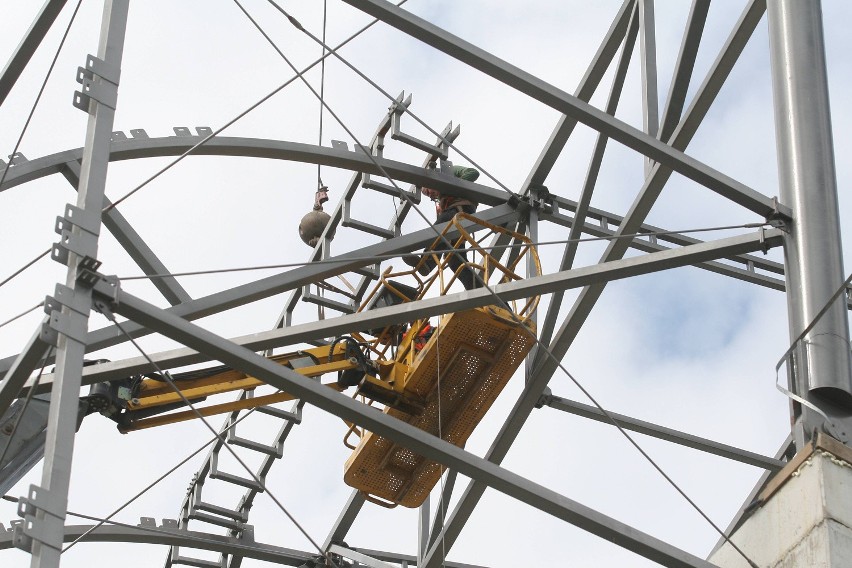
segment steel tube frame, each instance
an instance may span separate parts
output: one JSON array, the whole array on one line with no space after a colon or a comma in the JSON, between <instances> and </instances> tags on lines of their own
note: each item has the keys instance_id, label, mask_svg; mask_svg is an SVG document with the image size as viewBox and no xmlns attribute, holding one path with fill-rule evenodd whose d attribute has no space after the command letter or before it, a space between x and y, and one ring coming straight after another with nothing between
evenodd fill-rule
<instances>
[{"instance_id":1,"label":"steel tube frame","mask_svg":"<svg viewBox=\"0 0 852 568\"><path fill-rule=\"evenodd\" d=\"M506 191L467 181L433 170L378 156L368 156L359 150L348 150L280 140L233 137L215 137L192 151L194 156L229 156L261 158L315 164L365 173L377 176L384 176L383 170L395 180L420 186L433 187L443 193L476 199L479 203L493 206L506 202L511 195ZM131 139L113 142L110 147L109 161L121 161L141 158L179 156L201 141L203 137L164 137L154 138ZM67 162L80 161L83 149L77 148L36 159L17 165L10 170L0 190L4 191L26 182L56 173L62 173Z\"/></svg>"},{"instance_id":2,"label":"steel tube frame","mask_svg":"<svg viewBox=\"0 0 852 568\"><path fill-rule=\"evenodd\" d=\"M822 22L821 1L799 2L785 0L769 0L768 7L779 178L782 197L793 209L794 219L785 247L785 260L790 341L795 342L844 280L840 226ZM801 341L807 350L806 361L794 354L793 385L795 393L827 411L836 426L843 421L842 431L852 433L852 360L847 312L842 297L838 299ZM821 427L825 419L807 407L796 405L794 436L799 450L808 442L815 428Z\"/></svg>"},{"instance_id":3,"label":"steel tube frame","mask_svg":"<svg viewBox=\"0 0 852 568\"><path fill-rule=\"evenodd\" d=\"M73 451L79 408L79 395L83 362L86 346L80 338L85 336L88 326L88 308L62 306L61 315L67 325L58 333L55 380L52 385L41 487L31 487L28 500L31 511L27 509L21 530L31 541L31 567L36 568L58 568L63 540L64 521L67 504ZM108 91L117 89L118 74L121 64L128 11L128 0L105 0L97 55L102 65L116 73L109 82L98 75L98 67L86 66L95 73L92 96L87 105L89 114L85 149L83 154L76 212L73 217L66 215L66 220L72 224L67 239L63 230L63 244L69 243L66 281L74 306L91 305L91 290L78 282L78 272L86 257L96 258L109 155L109 147L115 111L111 106L97 101L94 88L98 87Z\"/></svg>"},{"instance_id":4,"label":"steel tube frame","mask_svg":"<svg viewBox=\"0 0 852 568\"><path fill-rule=\"evenodd\" d=\"M2 105L14 85L68 0L47 0L44 4L5 67L0 74L0 105Z\"/></svg>"},{"instance_id":5,"label":"steel tube frame","mask_svg":"<svg viewBox=\"0 0 852 568\"><path fill-rule=\"evenodd\" d=\"M574 94L581 101L589 101L600 83L625 36L635 4L635 0L624 0L619 10L592 61ZM522 186L524 195L528 192L531 185L541 185L545 183L546 179L574 129L578 121L570 116L563 114L560 118Z\"/></svg>"},{"instance_id":6,"label":"steel tube frame","mask_svg":"<svg viewBox=\"0 0 852 568\"><path fill-rule=\"evenodd\" d=\"M143 271L146 275L166 274L170 272L132 226L116 208L110 208L111 201L105 197L103 205L106 210L103 214L102 221L104 225L113 235L129 255ZM190 296L174 277L167 276L151 278L151 282L161 293L170 304L174 305L191 300ZM76 159L65 163L61 170L62 174L75 189L79 186L80 164Z\"/></svg>"},{"instance_id":7,"label":"steel tube frame","mask_svg":"<svg viewBox=\"0 0 852 568\"><path fill-rule=\"evenodd\" d=\"M331 259L326 263L314 263L174 306L169 311L186 319L193 320L224 311L341 273L375 263L375 257L398 254L426 246L435 239L435 231L430 227L388 241L384 241ZM91 332L87 336L88 350L95 350L125 342L127 338L116 328L112 326ZM516 207L504 205L480 212L477 217L494 224L504 224L516 219L524 213L524 203ZM129 322L124 328L137 338L151 332ZM0 361L0 372L8 368L15 358L8 358ZM445 225L440 225L436 228L441 232ZM467 227L474 227L475 223L469 223Z\"/></svg>"},{"instance_id":8,"label":"steel tube frame","mask_svg":"<svg viewBox=\"0 0 852 568\"><path fill-rule=\"evenodd\" d=\"M44 328L48 323L48 319L45 319L35 332L22 351L15 359L0 386L0 417L20 394L21 390L25 385L38 364L43 360L50 345L44 338Z\"/></svg>"},{"instance_id":9,"label":"steel tube frame","mask_svg":"<svg viewBox=\"0 0 852 568\"><path fill-rule=\"evenodd\" d=\"M257 542L252 539L238 539L217 534L183 530L166 526L145 526L111 525L107 524L94 528L94 525L68 525L64 527L63 542L70 542L82 537L81 542L114 542L152 544L197 548L225 554L233 554L283 565L299 566L316 556L306 552ZM0 550L12 548L12 533L0 531Z\"/></svg>"},{"instance_id":10,"label":"steel tube frame","mask_svg":"<svg viewBox=\"0 0 852 568\"><path fill-rule=\"evenodd\" d=\"M625 429L688 447L774 472L780 471L786 463L779 459L775 459L703 438L621 414L609 412L609 415ZM611 424L610 419L596 407L553 395L543 395L543 403L548 407L589 419Z\"/></svg>"},{"instance_id":11,"label":"steel tube frame","mask_svg":"<svg viewBox=\"0 0 852 568\"><path fill-rule=\"evenodd\" d=\"M601 167L608 139L600 132L597 137L581 192L578 199L568 238L570 242L566 245L560 265L560 270L567 270L572 267L579 244L576 240L580 237L586 227L586 218ZM638 7L633 10L620 57L616 69L606 106L606 112L611 115L615 114L619 102L639 27ZM546 346L550 341L564 297L563 291L557 291L551 297L541 330L539 339Z\"/></svg>"},{"instance_id":12,"label":"steel tube frame","mask_svg":"<svg viewBox=\"0 0 852 568\"><path fill-rule=\"evenodd\" d=\"M347 502L338 518L332 527L323 545L323 550L328 551L331 545L342 542L354 523L358 514L366 501L364 494L360 491L354 490L351 494Z\"/></svg>"},{"instance_id":13,"label":"steel tube frame","mask_svg":"<svg viewBox=\"0 0 852 568\"><path fill-rule=\"evenodd\" d=\"M80 159L82 149L66 151L29 161L12 169L1 189L8 189L28 181L59 173L68 177L68 171L72 164ZM208 150L207 155L234 155L272 159L295 160L295 154L286 148L287 143L282 141L241 138L218 138L207 143L218 149L219 153ZM120 143L113 143L110 157L111 161L160 156L176 156L184 152L194 144L191 137L187 143L187 138L164 137L134 141L134 148L131 155L121 148ZM588 215L597 220L605 217L617 226L624 217L614 213L590 207ZM757 266L783 275L783 264L755 257L750 259ZM577 211L577 202L552 194L550 198L561 208ZM681 245L698 241L686 236L666 235L658 238ZM529 175L542 182L548 171L542 163ZM560 223L566 223L562 216L543 212L540 218ZM638 232L659 232L665 229L642 223ZM598 227L587 224L582 232L600 236ZM555 147L549 145L542 152L542 157ZM314 147L315 151L322 154L322 147ZM320 158L314 157L309 163L316 163ZM115 210L107 212L107 217ZM196 142L202 138L197 137Z\"/></svg>"},{"instance_id":14,"label":"steel tube frame","mask_svg":"<svg viewBox=\"0 0 852 568\"><path fill-rule=\"evenodd\" d=\"M582 287L591 282L611 281L679 267L691 266L706 259L725 255L735 251L759 250L781 246L783 232L774 229L650 254L492 286L493 293L507 301L521 299L554 291ZM252 351L261 351L277 347L309 342L324 337L346 334L352 331L386 326L494 304L494 296L486 289L478 289L340 316L320 321L269 330L228 340ZM148 370L151 364L144 356L85 367L83 374L83 385L123 378ZM147 355L163 370L213 360L193 349L176 349ZM52 375L42 376L38 393L52 385ZM126 329L130 326L129 322L122 326Z\"/></svg>"},{"instance_id":15,"label":"steel tube frame","mask_svg":"<svg viewBox=\"0 0 852 568\"><path fill-rule=\"evenodd\" d=\"M666 144L636 129L565 92L420 18L405 11L384 0L343 0L348 4L425 43L556 110L572 117L590 127L631 148L740 205L764 216L777 214L777 203L762 194L686 155L675 147Z\"/></svg>"},{"instance_id":16,"label":"steel tube frame","mask_svg":"<svg viewBox=\"0 0 852 568\"><path fill-rule=\"evenodd\" d=\"M710 71L689 110L672 137L672 146L685 149L697 129L699 118L703 117L715 97L737 58L763 14L765 7L761 0L753 0L746 8L713 67ZM660 164L656 164L636 199L620 224L616 235L631 234L637 232L673 172ZM605 284L584 288L571 310L560 331L561 341L571 344L603 291ZM605 262L621 258L629 247L628 239L615 239L610 242L601 258L600 262Z\"/></svg>"},{"instance_id":17,"label":"steel tube frame","mask_svg":"<svg viewBox=\"0 0 852 568\"><path fill-rule=\"evenodd\" d=\"M711 564L705 561L517 475L412 426L323 386L253 352L238 346L168 312L121 291L115 282L101 280L93 287L98 297L95 304L98 309L109 309L216 359L233 368L257 377L276 388L283 390L334 415L405 446L417 453L439 462L512 497L665 566L676 568L711 568Z\"/></svg>"},{"instance_id":18,"label":"steel tube frame","mask_svg":"<svg viewBox=\"0 0 852 568\"><path fill-rule=\"evenodd\" d=\"M744 10L672 137L671 146L683 149L688 145L705 115L765 11L765 0L751 0ZM486 455L487 459L499 463L504 458L556 368L551 358L545 358L546 353L538 353L539 363L538 369L511 411L506 422ZM485 487L481 484L471 483L466 489L442 531L445 550L451 547L484 492ZM634 232L642 223L651 205L671 174L670 170L660 168L659 163L653 170L639 197L648 192L655 193L640 210L634 205L620 226L619 233ZM561 327L551 347L555 360L561 360L576 335L579 325L585 316L578 317L574 312ZM434 545L423 568L437 568L439 560ZM586 296L587 310L591 310L603 288L599 285L597 295Z\"/></svg>"},{"instance_id":19,"label":"steel tube frame","mask_svg":"<svg viewBox=\"0 0 852 568\"><path fill-rule=\"evenodd\" d=\"M663 113L658 138L664 141L668 140L678 123L684 105L700 42L710 5L710 0L693 0L688 17L684 35L675 65L674 72Z\"/></svg>"},{"instance_id":20,"label":"steel tube frame","mask_svg":"<svg viewBox=\"0 0 852 568\"><path fill-rule=\"evenodd\" d=\"M656 41L654 7L654 0L638 0L640 31L640 54L642 85L643 117L643 129L645 133L656 138L658 134L660 121L659 116L658 87L656 57Z\"/></svg>"}]
</instances>

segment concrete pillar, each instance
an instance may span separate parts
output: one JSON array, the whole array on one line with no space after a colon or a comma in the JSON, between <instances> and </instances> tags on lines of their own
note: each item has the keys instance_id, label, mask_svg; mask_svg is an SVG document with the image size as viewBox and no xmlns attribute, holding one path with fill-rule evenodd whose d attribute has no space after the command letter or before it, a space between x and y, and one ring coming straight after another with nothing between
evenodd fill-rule
<instances>
[{"instance_id":1,"label":"concrete pillar","mask_svg":"<svg viewBox=\"0 0 852 568\"><path fill-rule=\"evenodd\" d=\"M847 568L852 566L852 449L821 433L769 482L758 498L755 510L730 538L759 568ZM749 568L749 563L726 542L707 559L721 568Z\"/></svg>"}]
</instances>

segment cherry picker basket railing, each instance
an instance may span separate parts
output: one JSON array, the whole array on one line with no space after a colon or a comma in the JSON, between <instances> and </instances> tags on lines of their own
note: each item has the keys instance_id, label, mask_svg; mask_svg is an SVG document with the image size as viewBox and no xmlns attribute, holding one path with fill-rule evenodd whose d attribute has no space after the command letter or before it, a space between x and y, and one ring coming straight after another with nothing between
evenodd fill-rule
<instances>
[{"instance_id":1,"label":"cherry picker basket railing","mask_svg":"<svg viewBox=\"0 0 852 568\"><path fill-rule=\"evenodd\" d=\"M379 363L377 378L366 374L360 382L356 396L385 404L384 412L462 447L535 343L536 331L532 316L540 299L536 297L470 309L441 316L435 328L428 319L415 320L404 326L394 325L352 335ZM537 251L527 237L460 212L446 227L441 236L433 242L413 269L395 272L390 267L382 276L358 311L399 304L463 290L458 283L462 270L473 270L480 288L484 282L490 286L522 279L519 269L528 269L537 274L542 273ZM419 507L440 478L444 467L386 438L350 426L344 443L355 450L345 465L344 480L361 491L372 501L389 506ZM465 251L467 258L465 262L452 261L447 242L451 243L453 251ZM504 249L492 250L490 244L499 241L513 243ZM477 226L476 237L463 226L464 220ZM353 434L360 438L356 447L348 441ZM413 277L417 286L405 285ZM435 267L431 271L421 270L424 266Z\"/></svg>"},{"instance_id":2,"label":"cherry picker basket railing","mask_svg":"<svg viewBox=\"0 0 852 568\"><path fill-rule=\"evenodd\" d=\"M329 344L268 357L300 374L317 378L336 372L338 381L322 383L339 392L357 386L355 394L369 404L383 404L384 412L462 447L534 344L536 331L532 316L538 304L538 296L506 303L496 300L493 304L442 315L434 328L428 318L358 332L337 338ZM522 267L534 274L541 274L537 250L525 236L461 213L450 222L414 268L396 272L388 268L358 310L362 311L462 291L459 276L463 270L472 270L479 285L493 286L523 278L519 271ZM183 372L171 376L180 393L155 373L94 385L89 398L99 401L97 410L115 421L122 432L172 424L204 415L236 412L294 399L291 394L279 391L260 395L254 391L266 384L261 380L225 366ZM383 438L350 426L344 441L354 452L346 464L344 479L350 485L364 492L371 500L387 505L419 506L441 476L441 466ZM208 399L234 390L247 393L237 401L218 403ZM466 255L465 262L452 261L447 244ZM184 409L184 398L194 402L193 410ZM476 237L463 225L478 227ZM353 435L359 438L357 445L347 442ZM431 262L431 271L422 268Z\"/></svg>"}]
</instances>

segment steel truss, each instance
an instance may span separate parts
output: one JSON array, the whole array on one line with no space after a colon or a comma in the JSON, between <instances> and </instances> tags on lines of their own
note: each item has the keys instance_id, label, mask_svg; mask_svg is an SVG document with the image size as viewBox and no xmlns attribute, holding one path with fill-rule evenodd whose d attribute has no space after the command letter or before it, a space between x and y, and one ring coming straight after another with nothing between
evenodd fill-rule
<instances>
[{"instance_id":1,"label":"steel truss","mask_svg":"<svg viewBox=\"0 0 852 568\"><path fill-rule=\"evenodd\" d=\"M441 503L450 501L458 473L472 479L446 517L437 516L430 528L428 500L424 507L417 556L345 546L344 539L364 507L365 497L355 491L330 529L322 551L369 566L477 567L444 560L488 487L662 565L674 567L711 566L706 561L499 466L534 409L543 406L602 421L772 471L782 468L788 449L771 458L552 395L547 386L609 282L689 265L776 290L793 289L788 298L792 350L789 381L802 401L792 406L795 445L802 447L816 428L827 430L846 443L852 426L846 395L852 396L852 365L848 348L847 297L834 303L814 329L806 328L843 279L819 2L768 0L781 175L781 199L768 197L684 153L768 7L766 0L750 0L689 105L687 96L710 0L692 1L665 106L659 111L654 0L624 0L573 96L385 0L343 0L350 5L562 114L524 183L515 193L461 180L423 166L444 162L458 131L450 124L431 145L399 131L411 100L401 95L381 122L367 151L254 138L210 137L212 130L176 128L174 137L150 138L144 131L112 132L128 0L105 0L99 55L88 58L75 105L90 114L86 146L36 159L16 158L0 188L0 192L54 174L62 174L78 192L77 205L66 208L52 255L68 266L68 278L47 301L48 316L19 354L0 361L0 413L31 390L53 393L42 483L20 500L24 521L0 536L0 548L18 547L32 552L32 566L58 567L62 543L85 535L89 541L145 542L215 551L222 555L218 564L171 555L166 563L237 568L245 557L300 567L316 559L316 554L254 542L247 521L256 486L227 523L227 509L187 498L180 523L145 520L138 526L79 527L64 524L80 387L150 371L151 360L162 370L217 360L259 378L313 406L390 439L448 467ZM251 157L322 165L353 171L351 184L307 265L193 299L134 228L103 194L107 166L113 161L182 155L191 149L194 155ZM550 294L540 336L542 344L527 360L525 386L484 459L329 389L255 352L320 341L352 330L376 328L492 304L495 294L505 301ZM535 239L542 222L571 228L559 268L515 282L356 313L359 299L378 277L377 261L421 249L435 239L433 228L401 234L402 222L423 185L488 206L476 216L492 224L522 227ZM650 210L675 171L756 215L758 222L743 235L704 242L645 223ZM608 140L612 139L645 156L645 180L624 215L590 207ZM548 193L543 186L577 123L599 132L579 200ZM218 336L190 322L282 293L291 295L274 328L231 339ZM101 274L96 258L100 225L106 226L161 293L169 307L156 306L124 291L117 279ZM396 196L396 189L379 180L384 175L410 186L387 229L352 218L347 207L359 188ZM0 76L1 104L66 2L48 0ZM186 347L83 368L83 355L151 333L172 338ZM637 38L640 50L644 128L639 130L614 117ZM310 295L308 287L340 275L358 275L357 291L349 304ZM345 254L331 255L330 236L338 226L373 235L381 240ZM579 236L612 237L597 265L573 268ZM427 152L422 165L411 165L381 155L388 133L393 139ZM299 298L341 312L339 317L294 324L291 313ZM125 325L86 331L91 308L127 318ZM227 536L188 530L189 519L203 519L202 510L220 515L210 522L231 529ZM604 110L588 103L610 66L616 69ZM297 420L287 415L288 429L270 448L245 439L242 444L281 459L283 439ZM33 372L54 359L46 353L56 347L56 372L43 375L34 387ZM784 265L752 254L784 246ZM580 290L566 317L560 312L566 291ZM629 250L646 253L625 258Z\"/></svg>"}]
</instances>

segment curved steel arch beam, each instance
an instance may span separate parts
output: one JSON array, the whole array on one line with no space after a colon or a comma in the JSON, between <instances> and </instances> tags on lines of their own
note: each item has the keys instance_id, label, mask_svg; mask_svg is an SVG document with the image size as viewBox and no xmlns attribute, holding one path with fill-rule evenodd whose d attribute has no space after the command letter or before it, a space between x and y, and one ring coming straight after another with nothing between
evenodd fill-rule
<instances>
[{"instance_id":1,"label":"curved steel arch beam","mask_svg":"<svg viewBox=\"0 0 852 568\"><path fill-rule=\"evenodd\" d=\"M105 525L94 528L96 525L65 525L64 542L70 542L82 537L81 542L112 542L166 545L200 549L270 562L280 565L301 566L315 558L319 554L256 542L251 539L239 539L222 535L174 528L164 525L157 528L151 519L151 526ZM352 550L382 561L398 563L417 561L414 556L383 551L359 548L353 548ZM13 532L0 530L0 550L13 548ZM449 561L444 564L448 568L486 568L476 565Z\"/></svg>"},{"instance_id":2,"label":"curved steel arch beam","mask_svg":"<svg viewBox=\"0 0 852 568\"><path fill-rule=\"evenodd\" d=\"M227 156L260 158L316 164L383 176L382 169L394 179L409 183L431 187L444 193L472 198L483 204L494 205L505 203L510 196L507 192L466 181L435 171L401 162L375 156L369 157L360 150L352 151L278 140L236 137L215 137L194 149L192 155L207 156ZM172 136L156 138L137 138L112 142L110 156L111 162L154 157L180 156L204 139L200 136ZM57 173L62 173L65 163L80 160L83 148L76 148L29 161L11 167L0 191Z\"/></svg>"},{"instance_id":3,"label":"curved steel arch beam","mask_svg":"<svg viewBox=\"0 0 852 568\"><path fill-rule=\"evenodd\" d=\"M93 525L66 525L64 535L64 542L70 542L82 537L81 542L114 542L169 545L200 549L227 554L231 554L290 566L300 566L316 555L301 551L260 543L247 539L238 539L221 535L166 527L117 525L105 525L93 529ZM0 533L0 550L14 548L12 530Z\"/></svg>"}]
</instances>

